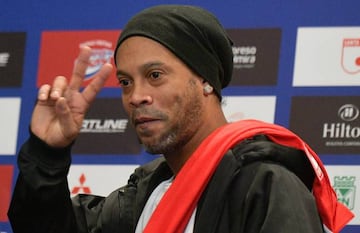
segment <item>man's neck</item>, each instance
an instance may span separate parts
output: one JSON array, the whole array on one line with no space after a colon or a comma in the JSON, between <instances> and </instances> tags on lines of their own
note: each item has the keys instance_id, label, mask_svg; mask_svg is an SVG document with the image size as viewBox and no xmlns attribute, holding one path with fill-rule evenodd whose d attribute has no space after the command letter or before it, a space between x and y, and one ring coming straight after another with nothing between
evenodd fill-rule
<instances>
[{"instance_id":1,"label":"man's neck","mask_svg":"<svg viewBox=\"0 0 360 233\"><path fill-rule=\"evenodd\" d=\"M197 148L207 136L209 136L213 131L228 123L224 120L222 121L218 121L217 125L216 126L205 128L203 128L202 132L198 132L196 136L195 136L184 146L173 152L168 154L164 154L164 156L169 166L175 175L178 173L186 162L191 156Z\"/></svg>"}]
</instances>

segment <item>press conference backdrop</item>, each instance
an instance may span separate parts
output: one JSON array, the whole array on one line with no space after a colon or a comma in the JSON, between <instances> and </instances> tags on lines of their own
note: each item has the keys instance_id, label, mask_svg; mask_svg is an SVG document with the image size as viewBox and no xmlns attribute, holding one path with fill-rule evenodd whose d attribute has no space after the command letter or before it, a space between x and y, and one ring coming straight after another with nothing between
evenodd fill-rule
<instances>
[{"instance_id":1,"label":"press conference backdrop","mask_svg":"<svg viewBox=\"0 0 360 233\"><path fill-rule=\"evenodd\" d=\"M113 51L117 38L128 19L137 12L150 6L165 3L198 5L216 14L233 39L234 73L230 86L224 90L224 111L229 121L253 118L282 125L296 132L316 150L328 169L329 178L340 200L357 215L342 232L352 233L360 232L360 198L359 194L360 178L360 0L340 1L331 0L307 1L302 0L286 1L244 0L204 1L194 0L184 1L138 0L80 1L14 1L0 0L0 21L0 233L12 233L6 214L18 169L16 163L17 154L22 143L27 139L29 122L38 87L42 84L50 82L57 75L70 75L80 45L85 44L94 48L84 85L88 83L104 62L113 62ZM126 182L128 176L136 166L155 158L143 150L130 126L120 101L121 92L113 74L86 116L80 135L73 149L73 163L69 175L69 186L73 196L79 193L90 193L105 195Z\"/></svg>"}]
</instances>

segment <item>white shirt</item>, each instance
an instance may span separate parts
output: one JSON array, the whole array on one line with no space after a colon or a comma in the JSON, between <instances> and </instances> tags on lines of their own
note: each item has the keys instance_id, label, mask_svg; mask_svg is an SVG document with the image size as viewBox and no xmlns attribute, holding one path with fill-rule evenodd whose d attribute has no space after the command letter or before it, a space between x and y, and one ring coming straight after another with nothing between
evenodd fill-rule
<instances>
[{"instance_id":1,"label":"white shirt","mask_svg":"<svg viewBox=\"0 0 360 233\"><path fill-rule=\"evenodd\" d=\"M155 209L163 196L168 189L171 185L173 180L173 177L167 180L166 180L161 183L156 187L147 201L146 204L138 221L135 233L142 233L150 218ZM196 208L195 208L184 231L184 233L193 233L194 224L195 218Z\"/></svg>"}]
</instances>

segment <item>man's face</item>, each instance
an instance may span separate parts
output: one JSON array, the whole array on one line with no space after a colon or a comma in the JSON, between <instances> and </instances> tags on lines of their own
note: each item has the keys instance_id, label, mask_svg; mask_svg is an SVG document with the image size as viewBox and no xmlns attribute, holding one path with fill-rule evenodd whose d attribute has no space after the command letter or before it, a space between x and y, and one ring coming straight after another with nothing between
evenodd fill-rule
<instances>
[{"instance_id":1,"label":"man's face","mask_svg":"<svg viewBox=\"0 0 360 233\"><path fill-rule=\"evenodd\" d=\"M116 57L117 63L117 75L122 91L122 101L125 109L140 139L150 153L159 154L168 154L181 148L187 144L193 139L203 120L203 103L202 99L203 93L201 79L190 70L186 65L167 49L163 46L155 41L144 37L130 37L123 42L117 51Z\"/></svg>"}]
</instances>

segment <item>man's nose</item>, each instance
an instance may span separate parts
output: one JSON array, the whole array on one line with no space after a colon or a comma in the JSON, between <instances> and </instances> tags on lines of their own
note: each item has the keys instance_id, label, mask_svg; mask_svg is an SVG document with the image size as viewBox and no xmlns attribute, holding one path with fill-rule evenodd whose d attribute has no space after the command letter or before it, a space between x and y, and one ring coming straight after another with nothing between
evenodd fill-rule
<instances>
[{"instance_id":1,"label":"man's nose","mask_svg":"<svg viewBox=\"0 0 360 233\"><path fill-rule=\"evenodd\" d=\"M135 85L129 99L130 103L130 105L137 107L141 106L142 105L146 105L152 103L152 99L153 100L151 96L150 91L146 86L139 84L141 85Z\"/></svg>"}]
</instances>

